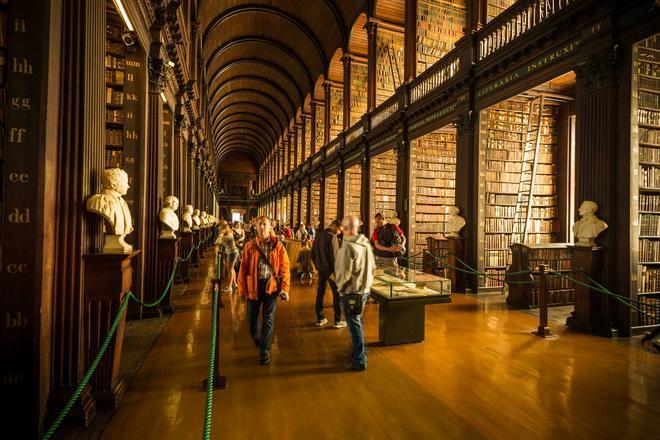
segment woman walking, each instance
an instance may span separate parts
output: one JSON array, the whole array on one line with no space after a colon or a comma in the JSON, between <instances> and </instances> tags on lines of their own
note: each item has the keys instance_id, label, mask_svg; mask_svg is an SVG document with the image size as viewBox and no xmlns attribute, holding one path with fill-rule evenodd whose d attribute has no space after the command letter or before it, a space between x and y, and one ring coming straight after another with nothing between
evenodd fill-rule
<instances>
[{"instance_id":1,"label":"woman walking","mask_svg":"<svg viewBox=\"0 0 660 440\"><path fill-rule=\"evenodd\" d=\"M232 229L228 224L225 224L216 242L221 246L221 251L224 255L226 264L226 272L229 278L229 287L225 287L222 291L227 292L232 292L234 287L237 287L236 278L236 273L234 267L236 261L238 257L238 248L235 242Z\"/></svg>"}]
</instances>

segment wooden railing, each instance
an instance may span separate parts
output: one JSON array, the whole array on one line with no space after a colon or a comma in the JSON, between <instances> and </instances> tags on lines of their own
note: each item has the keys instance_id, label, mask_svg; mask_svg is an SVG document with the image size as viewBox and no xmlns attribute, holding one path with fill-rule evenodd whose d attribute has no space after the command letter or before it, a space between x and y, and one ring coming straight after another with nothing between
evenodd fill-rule
<instances>
[{"instance_id":1,"label":"wooden railing","mask_svg":"<svg viewBox=\"0 0 660 440\"><path fill-rule=\"evenodd\" d=\"M331 142L325 148L325 153L326 157L332 154L337 150L340 145L340 140L341 139L337 138Z\"/></svg>"},{"instance_id":2,"label":"wooden railing","mask_svg":"<svg viewBox=\"0 0 660 440\"><path fill-rule=\"evenodd\" d=\"M398 103L397 94L395 93L378 107L374 110L371 116L371 127L372 129L397 112L398 108Z\"/></svg>"},{"instance_id":3,"label":"wooden railing","mask_svg":"<svg viewBox=\"0 0 660 440\"><path fill-rule=\"evenodd\" d=\"M358 121L358 122L348 129L345 135L345 141L347 144L351 142L358 137L363 134L364 130L362 121Z\"/></svg>"},{"instance_id":4,"label":"wooden railing","mask_svg":"<svg viewBox=\"0 0 660 440\"><path fill-rule=\"evenodd\" d=\"M436 63L414 79L410 86L410 101L412 104L437 89L458 73L460 66L460 55L457 49L455 48L444 56L440 61Z\"/></svg>"},{"instance_id":5,"label":"wooden railing","mask_svg":"<svg viewBox=\"0 0 660 440\"><path fill-rule=\"evenodd\" d=\"M517 2L485 26L479 33L479 42L478 61L482 60L505 46L565 8L579 0L524 0Z\"/></svg>"}]
</instances>

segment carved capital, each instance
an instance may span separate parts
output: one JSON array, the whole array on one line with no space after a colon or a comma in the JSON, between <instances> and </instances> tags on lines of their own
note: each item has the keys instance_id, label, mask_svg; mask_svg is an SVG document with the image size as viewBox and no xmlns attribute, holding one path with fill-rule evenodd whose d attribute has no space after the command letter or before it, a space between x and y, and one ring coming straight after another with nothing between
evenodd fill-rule
<instances>
[{"instance_id":1,"label":"carved capital","mask_svg":"<svg viewBox=\"0 0 660 440\"><path fill-rule=\"evenodd\" d=\"M463 114L459 115L459 119L457 125L457 137L460 138L469 135L475 135L475 128L474 119L471 112L467 114Z\"/></svg>"},{"instance_id":2,"label":"carved capital","mask_svg":"<svg viewBox=\"0 0 660 440\"><path fill-rule=\"evenodd\" d=\"M155 93L159 93L163 92L167 82L167 72L165 63L163 59L159 58L150 57L148 61L149 90L149 92Z\"/></svg>"},{"instance_id":3,"label":"carved capital","mask_svg":"<svg viewBox=\"0 0 660 440\"><path fill-rule=\"evenodd\" d=\"M577 64L574 68L576 75L576 86L578 95L587 94L605 87L615 86L617 83L619 71L618 72L620 54L617 46L612 46L606 51L599 53L592 53L582 62Z\"/></svg>"}]
</instances>

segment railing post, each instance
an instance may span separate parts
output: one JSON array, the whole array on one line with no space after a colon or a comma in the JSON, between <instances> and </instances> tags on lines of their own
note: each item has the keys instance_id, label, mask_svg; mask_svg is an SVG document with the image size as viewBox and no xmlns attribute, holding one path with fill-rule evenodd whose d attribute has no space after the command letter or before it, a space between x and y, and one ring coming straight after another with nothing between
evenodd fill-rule
<instances>
[{"instance_id":1,"label":"railing post","mask_svg":"<svg viewBox=\"0 0 660 440\"><path fill-rule=\"evenodd\" d=\"M541 264L539 267L540 274L539 281L539 325L537 330L533 333L537 336L544 338L553 336L550 331L548 325L548 282L547 278L546 265Z\"/></svg>"}]
</instances>

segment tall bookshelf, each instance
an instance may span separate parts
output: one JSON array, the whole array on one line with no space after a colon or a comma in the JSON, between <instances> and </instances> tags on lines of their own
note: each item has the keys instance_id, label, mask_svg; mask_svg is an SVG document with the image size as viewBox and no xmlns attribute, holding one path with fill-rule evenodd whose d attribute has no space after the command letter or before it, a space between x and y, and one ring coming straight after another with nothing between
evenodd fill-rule
<instances>
[{"instance_id":1,"label":"tall bookshelf","mask_svg":"<svg viewBox=\"0 0 660 440\"><path fill-rule=\"evenodd\" d=\"M444 55L453 49L454 43L464 35L463 29L466 25L466 0L417 0L417 40L416 44L417 62L417 74L419 75L440 59Z\"/></svg>"},{"instance_id":2,"label":"tall bookshelf","mask_svg":"<svg viewBox=\"0 0 660 440\"><path fill-rule=\"evenodd\" d=\"M300 193L301 201L301 217L300 221L303 223L306 223L308 207L307 204L307 199L308 187L306 186L302 186Z\"/></svg>"},{"instance_id":3,"label":"tall bookshelf","mask_svg":"<svg viewBox=\"0 0 660 440\"><path fill-rule=\"evenodd\" d=\"M126 70L125 46L121 38L122 28L108 23L106 35L105 72L106 137L105 158L105 168L123 168L124 162L124 130L125 114L124 110Z\"/></svg>"},{"instance_id":4,"label":"tall bookshelf","mask_svg":"<svg viewBox=\"0 0 660 440\"><path fill-rule=\"evenodd\" d=\"M393 95L396 88L400 86L404 79L404 33L388 29L381 26L377 32L377 48L376 71L376 105L379 105Z\"/></svg>"},{"instance_id":5,"label":"tall bookshelf","mask_svg":"<svg viewBox=\"0 0 660 440\"><path fill-rule=\"evenodd\" d=\"M505 10L516 2L516 0L488 0L487 7L487 21L489 22L499 15Z\"/></svg>"},{"instance_id":6,"label":"tall bookshelf","mask_svg":"<svg viewBox=\"0 0 660 440\"><path fill-rule=\"evenodd\" d=\"M359 163L345 170L345 194L344 198L345 202L345 211L347 215L352 215L360 217L361 212L360 208L361 204L361 168Z\"/></svg>"},{"instance_id":7,"label":"tall bookshelf","mask_svg":"<svg viewBox=\"0 0 660 440\"><path fill-rule=\"evenodd\" d=\"M409 248L412 255L417 254L427 248L427 237L436 236L444 232L447 218L447 207L455 204L456 150L456 128L446 127L423 136L412 142L411 163L410 212L415 213L410 226Z\"/></svg>"},{"instance_id":8,"label":"tall bookshelf","mask_svg":"<svg viewBox=\"0 0 660 440\"><path fill-rule=\"evenodd\" d=\"M316 227L320 222L320 183L315 181L312 185L312 195L311 199L312 203L311 212L311 221L313 226Z\"/></svg>"},{"instance_id":9,"label":"tall bookshelf","mask_svg":"<svg viewBox=\"0 0 660 440\"><path fill-rule=\"evenodd\" d=\"M316 147L316 151L319 151L321 147L325 145L324 139L325 127L324 115L325 111L325 105L320 103L316 107L316 141L315 145Z\"/></svg>"},{"instance_id":10,"label":"tall bookshelf","mask_svg":"<svg viewBox=\"0 0 660 440\"><path fill-rule=\"evenodd\" d=\"M500 279L485 278L485 287L502 287L504 270L511 262L510 246L521 170L521 163L526 137L531 101L526 98L514 98L497 104L480 113L480 167L484 172L480 174L480 179L483 184L482 203L484 207L483 230L480 234L480 247L484 250L480 264L487 273ZM531 218L525 243L532 244L555 243L559 231L556 163L557 157L558 127L558 106L548 102L544 107L541 122L540 142L531 208Z\"/></svg>"},{"instance_id":11,"label":"tall bookshelf","mask_svg":"<svg viewBox=\"0 0 660 440\"><path fill-rule=\"evenodd\" d=\"M283 213L282 208L283 210L283 201L282 197L279 197L276 202L276 220L280 222L281 224L284 220Z\"/></svg>"},{"instance_id":12,"label":"tall bookshelf","mask_svg":"<svg viewBox=\"0 0 660 440\"><path fill-rule=\"evenodd\" d=\"M371 224L376 213L380 212L388 219L396 216L396 174L397 160L396 151L393 149L374 157L371 161L371 176L373 184L371 191L370 210L369 219L365 219L366 224Z\"/></svg>"},{"instance_id":13,"label":"tall bookshelf","mask_svg":"<svg viewBox=\"0 0 660 440\"><path fill-rule=\"evenodd\" d=\"M343 88L333 84L330 91L330 141L334 140L341 131L343 131Z\"/></svg>"},{"instance_id":14,"label":"tall bookshelf","mask_svg":"<svg viewBox=\"0 0 660 440\"><path fill-rule=\"evenodd\" d=\"M304 156L304 153L302 147L303 140L302 137L302 129L299 125L296 128L296 134L295 138L296 140L297 162L295 162L299 165L301 164Z\"/></svg>"},{"instance_id":15,"label":"tall bookshelf","mask_svg":"<svg viewBox=\"0 0 660 440\"><path fill-rule=\"evenodd\" d=\"M281 217L283 222L285 223L289 223L291 219L290 218L290 206L291 198L290 193L286 192L288 193L283 197L282 202L282 209L283 209Z\"/></svg>"},{"instance_id":16,"label":"tall bookshelf","mask_svg":"<svg viewBox=\"0 0 660 440\"><path fill-rule=\"evenodd\" d=\"M293 207L293 216L291 220L291 223L292 227L297 224L300 220L298 217L298 211L297 209L299 197L299 191L294 189L292 201Z\"/></svg>"},{"instance_id":17,"label":"tall bookshelf","mask_svg":"<svg viewBox=\"0 0 660 440\"><path fill-rule=\"evenodd\" d=\"M367 110L368 65L366 63L354 60L351 67L351 80L350 103L350 125L352 126L360 120L362 116Z\"/></svg>"},{"instance_id":18,"label":"tall bookshelf","mask_svg":"<svg viewBox=\"0 0 660 440\"><path fill-rule=\"evenodd\" d=\"M324 226L328 227L333 220L337 219L338 215L338 178L337 174L334 174L325 178L325 198L324 202L325 206L324 217Z\"/></svg>"},{"instance_id":19,"label":"tall bookshelf","mask_svg":"<svg viewBox=\"0 0 660 440\"><path fill-rule=\"evenodd\" d=\"M660 307L660 34L644 40L633 47L634 72L633 79L633 96L638 98L632 100L633 112L633 143L632 165L638 169L636 188L638 199L638 205L633 207L633 218L638 216L639 224L633 227L638 240L637 255L633 259L636 263L637 269L636 298L642 302L641 310L646 313L635 313L631 326L641 329L659 325L652 318L660 316L656 307Z\"/></svg>"},{"instance_id":20,"label":"tall bookshelf","mask_svg":"<svg viewBox=\"0 0 660 440\"><path fill-rule=\"evenodd\" d=\"M311 154L311 117L308 116L303 119L304 123L305 131L305 145L303 157L303 161L307 160L307 159Z\"/></svg>"}]
</instances>

